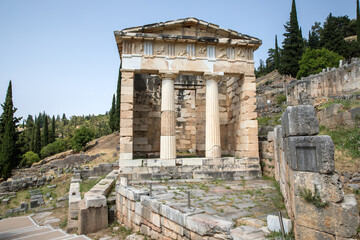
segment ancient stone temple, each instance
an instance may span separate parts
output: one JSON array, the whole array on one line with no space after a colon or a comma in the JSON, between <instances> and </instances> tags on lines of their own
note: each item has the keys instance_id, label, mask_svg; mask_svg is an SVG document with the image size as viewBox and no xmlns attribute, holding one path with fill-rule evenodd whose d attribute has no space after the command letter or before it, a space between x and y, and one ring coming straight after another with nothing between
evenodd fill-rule
<instances>
[{"instance_id":1,"label":"ancient stone temple","mask_svg":"<svg viewBox=\"0 0 360 240\"><path fill-rule=\"evenodd\" d=\"M253 53L262 43L259 39L194 18L187 18L177 20L123 29L114 32L122 65L121 70L120 143L120 168L124 174L128 167L129 173L136 167L136 172L141 173L141 167L147 167L146 173L150 174L149 167L197 166L197 170L221 172L227 171L238 172L253 171L256 176L260 174L258 146L258 131L255 94L256 89ZM196 155L198 158L180 158L184 153ZM242 175L229 174L233 177ZM187 172L184 168L178 171ZM205 164L210 169L205 169ZM132 175L132 178L140 177Z\"/></svg>"}]
</instances>

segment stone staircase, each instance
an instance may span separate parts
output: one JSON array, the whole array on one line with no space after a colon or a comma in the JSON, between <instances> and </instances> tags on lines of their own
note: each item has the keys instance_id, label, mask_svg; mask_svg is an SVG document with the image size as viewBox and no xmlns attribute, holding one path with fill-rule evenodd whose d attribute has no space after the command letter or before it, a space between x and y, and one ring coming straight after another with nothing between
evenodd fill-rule
<instances>
[{"instance_id":1,"label":"stone staircase","mask_svg":"<svg viewBox=\"0 0 360 240\"><path fill-rule=\"evenodd\" d=\"M11 240L15 239L28 240L42 240L46 239L49 240L53 239L62 240L84 240L91 239L83 235L79 236L74 234L68 234L60 229L55 229L50 226L39 226L33 221L31 217L27 216L23 216L19 217L7 218L0 221L0 240Z\"/></svg>"}]
</instances>

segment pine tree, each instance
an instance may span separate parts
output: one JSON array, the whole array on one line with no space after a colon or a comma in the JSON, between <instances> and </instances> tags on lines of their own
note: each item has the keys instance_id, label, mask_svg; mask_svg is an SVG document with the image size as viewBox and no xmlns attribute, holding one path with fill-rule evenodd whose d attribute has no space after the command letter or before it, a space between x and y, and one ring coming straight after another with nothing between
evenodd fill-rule
<instances>
[{"instance_id":1,"label":"pine tree","mask_svg":"<svg viewBox=\"0 0 360 240\"><path fill-rule=\"evenodd\" d=\"M118 77L117 87L116 100L115 110L114 127L114 131L119 131L120 129L120 111L121 93L121 77L122 79L121 70L121 65L120 65Z\"/></svg>"},{"instance_id":2,"label":"pine tree","mask_svg":"<svg viewBox=\"0 0 360 240\"><path fill-rule=\"evenodd\" d=\"M40 154L41 148L41 133L40 129L41 129L39 118L40 117L36 118L35 116L35 128L34 145L34 152L38 154Z\"/></svg>"},{"instance_id":3,"label":"pine tree","mask_svg":"<svg viewBox=\"0 0 360 240\"><path fill-rule=\"evenodd\" d=\"M360 46L360 13L359 0L357 0L357 13L356 24L357 40L357 41L359 44Z\"/></svg>"},{"instance_id":4,"label":"pine tree","mask_svg":"<svg viewBox=\"0 0 360 240\"><path fill-rule=\"evenodd\" d=\"M42 147L43 147L47 146L49 142L49 138L48 123L48 118L46 114L45 113L44 111L43 118L43 133L42 140L43 138Z\"/></svg>"},{"instance_id":5,"label":"pine tree","mask_svg":"<svg viewBox=\"0 0 360 240\"><path fill-rule=\"evenodd\" d=\"M280 61L280 70L279 68L281 74L286 74L295 77L299 69L299 61L301 60L302 54L304 50L304 43L303 39L301 35L301 31L298 24L296 8L295 0L292 0L292 9L290 13L290 20L284 26L286 31L284 34L283 49Z\"/></svg>"},{"instance_id":6,"label":"pine tree","mask_svg":"<svg viewBox=\"0 0 360 240\"><path fill-rule=\"evenodd\" d=\"M55 117L53 114L51 127L50 138L50 143L51 143L55 142L56 130L56 124Z\"/></svg>"},{"instance_id":7,"label":"pine tree","mask_svg":"<svg viewBox=\"0 0 360 240\"><path fill-rule=\"evenodd\" d=\"M17 128L20 118L13 117L17 109L13 106L12 95L12 84L10 80L9 84L4 104L2 104L3 112L1 116L0 123L1 127L0 128L1 141L0 152L0 173L2 178L7 178L11 176L11 170L17 166L20 161L20 149L17 144L18 136Z\"/></svg>"},{"instance_id":8,"label":"pine tree","mask_svg":"<svg viewBox=\"0 0 360 240\"><path fill-rule=\"evenodd\" d=\"M279 69L280 63L280 59L279 50L278 46L277 35L275 35L275 48L274 57L274 61L275 69Z\"/></svg>"},{"instance_id":9,"label":"pine tree","mask_svg":"<svg viewBox=\"0 0 360 240\"><path fill-rule=\"evenodd\" d=\"M116 131L116 121L115 123L116 119L116 114L115 110L116 112L115 95L114 93L112 101L112 105L109 113L109 126L112 132Z\"/></svg>"}]
</instances>

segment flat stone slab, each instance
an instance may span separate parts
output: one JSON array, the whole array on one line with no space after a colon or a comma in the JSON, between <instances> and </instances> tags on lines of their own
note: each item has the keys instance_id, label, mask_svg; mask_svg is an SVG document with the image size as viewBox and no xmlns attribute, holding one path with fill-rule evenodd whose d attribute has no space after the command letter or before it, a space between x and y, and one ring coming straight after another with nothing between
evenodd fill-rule
<instances>
[{"instance_id":1,"label":"flat stone slab","mask_svg":"<svg viewBox=\"0 0 360 240\"><path fill-rule=\"evenodd\" d=\"M235 240L266 240L265 235L263 231L261 229L250 226L240 226L234 229L231 229L230 234L233 238Z\"/></svg>"},{"instance_id":2,"label":"flat stone slab","mask_svg":"<svg viewBox=\"0 0 360 240\"><path fill-rule=\"evenodd\" d=\"M216 216L213 216L205 214L198 214L196 215L190 216L186 218L185 226L189 229L200 234L201 235L208 235L211 233L222 233L224 232L229 233L231 228L235 225L232 221L228 221L215 215Z\"/></svg>"}]
</instances>

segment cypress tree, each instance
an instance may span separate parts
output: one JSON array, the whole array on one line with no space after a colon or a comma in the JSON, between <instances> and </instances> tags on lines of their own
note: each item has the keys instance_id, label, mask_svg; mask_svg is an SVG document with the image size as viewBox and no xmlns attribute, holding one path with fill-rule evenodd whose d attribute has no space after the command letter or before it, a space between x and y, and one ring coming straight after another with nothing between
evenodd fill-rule
<instances>
[{"instance_id":1,"label":"cypress tree","mask_svg":"<svg viewBox=\"0 0 360 240\"><path fill-rule=\"evenodd\" d=\"M28 117L26 121L26 128L25 130L28 143L28 151L33 151L34 141L33 143L34 135L34 126L35 128L34 121L32 115L28 115Z\"/></svg>"},{"instance_id":2,"label":"cypress tree","mask_svg":"<svg viewBox=\"0 0 360 240\"><path fill-rule=\"evenodd\" d=\"M290 13L290 20L284 26L286 31L284 34L283 49L280 61L280 73L290 75L294 77L296 76L299 69L299 61L301 60L302 54L304 50L304 43L303 39L301 35L301 31L298 24L296 8L295 0L292 0L292 9Z\"/></svg>"},{"instance_id":3,"label":"cypress tree","mask_svg":"<svg viewBox=\"0 0 360 240\"><path fill-rule=\"evenodd\" d=\"M0 159L0 173L2 178L7 178L11 176L11 170L17 166L19 162L20 158L20 150L16 143L18 139L17 126L20 119L13 116L17 109L13 106L12 95L12 84L10 80L4 104L2 104L3 112L0 119L1 131L0 136L1 134Z\"/></svg>"},{"instance_id":4,"label":"cypress tree","mask_svg":"<svg viewBox=\"0 0 360 240\"><path fill-rule=\"evenodd\" d=\"M47 116L44 111L43 118L43 135L42 139L43 139L42 147L44 147L48 145L49 141L49 137L48 124L48 120Z\"/></svg>"},{"instance_id":5,"label":"cypress tree","mask_svg":"<svg viewBox=\"0 0 360 240\"><path fill-rule=\"evenodd\" d=\"M278 46L277 35L275 35L275 48L274 57L274 61L275 69L279 69L280 63L280 58Z\"/></svg>"},{"instance_id":6,"label":"cypress tree","mask_svg":"<svg viewBox=\"0 0 360 240\"><path fill-rule=\"evenodd\" d=\"M41 128L39 119L35 117L35 128L34 145L34 152L38 154L40 154L41 148L41 135L40 128Z\"/></svg>"},{"instance_id":7,"label":"cypress tree","mask_svg":"<svg viewBox=\"0 0 360 240\"><path fill-rule=\"evenodd\" d=\"M112 132L116 131L116 106L115 101L116 103L115 99L115 95L114 93L112 101L112 105L109 113L109 126Z\"/></svg>"},{"instance_id":8,"label":"cypress tree","mask_svg":"<svg viewBox=\"0 0 360 240\"><path fill-rule=\"evenodd\" d=\"M50 138L50 143L51 143L55 142L56 130L56 124L55 117L53 114L51 127Z\"/></svg>"},{"instance_id":9,"label":"cypress tree","mask_svg":"<svg viewBox=\"0 0 360 240\"><path fill-rule=\"evenodd\" d=\"M357 14L356 23L357 41L360 45L360 13L359 0L357 0Z\"/></svg>"},{"instance_id":10,"label":"cypress tree","mask_svg":"<svg viewBox=\"0 0 360 240\"><path fill-rule=\"evenodd\" d=\"M116 101L115 110L114 127L114 131L119 131L120 129L120 111L121 93L121 76L122 78L121 71L121 66L120 64L119 70L117 86Z\"/></svg>"}]
</instances>

